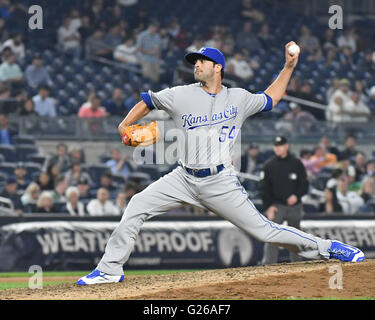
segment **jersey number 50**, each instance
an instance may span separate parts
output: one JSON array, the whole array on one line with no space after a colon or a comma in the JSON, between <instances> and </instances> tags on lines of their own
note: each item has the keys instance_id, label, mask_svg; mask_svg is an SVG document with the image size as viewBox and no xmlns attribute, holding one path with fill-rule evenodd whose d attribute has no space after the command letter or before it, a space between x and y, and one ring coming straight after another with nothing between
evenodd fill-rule
<instances>
[{"instance_id":1,"label":"jersey number 50","mask_svg":"<svg viewBox=\"0 0 375 320\"><path fill-rule=\"evenodd\" d=\"M226 138L230 139L234 139L235 135L235 126L233 126L230 130L228 126L223 126L220 133L219 140L220 142L224 142L226 139Z\"/></svg>"}]
</instances>

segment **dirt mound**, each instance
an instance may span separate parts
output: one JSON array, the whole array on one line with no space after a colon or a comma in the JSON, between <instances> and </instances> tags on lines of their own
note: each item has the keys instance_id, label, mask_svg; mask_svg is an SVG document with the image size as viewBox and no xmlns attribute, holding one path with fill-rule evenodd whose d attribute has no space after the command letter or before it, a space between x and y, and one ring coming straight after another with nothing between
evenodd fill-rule
<instances>
[{"instance_id":1,"label":"dirt mound","mask_svg":"<svg viewBox=\"0 0 375 320\"><path fill-rule=\"evenodd\" d=\"M3 290L0 294L0 299L128 299L180 299L184 300L197 299L262 299L285 298L307 298L330 297L350 298L375 296L375 260L367 260L362 263L342 263L338 261L323 261L305 262L241 268L235 268L182 273L167 275L129 276L121 283L80 287L73 283L46 287L42 290L20 289ZM335 289L329 288L341 284L331 277L339 277L342 271L342 289Z\"/></svg>"}]
</instances>

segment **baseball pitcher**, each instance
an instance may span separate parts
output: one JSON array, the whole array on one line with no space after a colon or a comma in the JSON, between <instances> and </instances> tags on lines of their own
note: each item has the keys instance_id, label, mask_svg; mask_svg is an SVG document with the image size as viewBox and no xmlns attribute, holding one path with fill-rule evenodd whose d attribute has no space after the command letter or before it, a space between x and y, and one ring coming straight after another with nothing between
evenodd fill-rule
<instances>
[{"instance_id":1,"label":"baseball pitcher","mask_svg":"<svg viewBox=\"0 0 375 320\"><path fill-rule=\"evenodd\" d=\"M144 126L132 125L154 109L163 110L170 115L180 133L178 137L179 166L147 187L141 192L133 196L126 209L119 224L112 234L106 246L104 255L94 271L78 280L77 284L82 285L116 282L121 282L124 277L123 266L131 254L135 241L144 221L185 204L207 209L232 223L259 241L286 248L304 258L311 259L338 259L344 261L359 262L364 260L364 253L356 248L337 241L317 237L289 226L280 225L269 220L256 209L235 173L231 155L234 142L245 119L259 112L267 112L272 110L283 96L298 60L298 54L291 55L288 51L288 47L296 43L290 42L285 47L286 61L284 67L274 82L263 92L255 94L239 88L228 88L222 85L225 66L225 57L217 48L205 47L196 52L186 54L185 59L194 66L194 75L196 83L164 89L158 92L149 91L141 93L142 100L135 105L118 127L123 144L131 146L154 144L161 136L155 122Z\"/></svg>"}]
</instances>

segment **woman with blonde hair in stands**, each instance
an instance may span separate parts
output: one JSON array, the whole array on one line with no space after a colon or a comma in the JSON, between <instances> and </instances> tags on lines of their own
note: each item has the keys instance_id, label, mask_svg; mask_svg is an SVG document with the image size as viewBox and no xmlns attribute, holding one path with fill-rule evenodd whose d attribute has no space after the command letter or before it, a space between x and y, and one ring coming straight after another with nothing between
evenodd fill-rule
<instances>
[{"instance_id":1,"label":"woman with blonde hair in stands","mask_svg":"<svg viewBox=\"0 0 375 320\"><path fill-rule=\"evenodd\" d=\"M80 193L78 188L74 186L71 186L66 190L65 195L67 200L65 208L65 212L69 213L70 215L77 216L85 216L86 212L85 205L81 202L79 200Z\"/></svg>"},{"instance_id":2,"label":"woman with blonde hair in stands","mask_svg":"<svg viewBox=\"0 0 375 320\"><path fill-rule=\"evenodd\" d=\"M35 211L37 202L40 194L40 188L38 184L34 182L33 182L29 184L24 193L21 197L21 201L25 208L25 212L31 212Z\"/></svg>"},{"instance_id":3,"label":"woman with blonde hair in stands","mask_svg":"<svg viewBox=\"0 0 375 320\"><path fill-rule=\"evenodd\" d=\"M37 202L37 206L36 211L38 213L54 213L55 211L53 199L53 193L50 191L43 191L40 196Z\"/></svg>"}]
</instances>

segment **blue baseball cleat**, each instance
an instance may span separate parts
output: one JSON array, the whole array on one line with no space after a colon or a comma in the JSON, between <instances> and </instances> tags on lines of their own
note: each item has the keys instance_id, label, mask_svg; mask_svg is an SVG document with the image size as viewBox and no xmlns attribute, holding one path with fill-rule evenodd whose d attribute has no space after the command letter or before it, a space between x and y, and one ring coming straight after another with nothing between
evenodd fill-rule
<instances>
[{"instance_id":1,"label":"blue baseball cleat","mask_svg":"<svg viewBox=\"0 0 375 320\"><path fill-rule=\"evenodd\" d=\"M332 241L331 247L328 250L330 254L330 258L336 259L347 262L359 262L364 261L365 257L363 252L357 248L343 243L338 241Z\"/></svg>"},{"instance_id":2,"label":"blue baseball cleat","mask_svg":"<svg viewBox=\"0 0 375 320\"><path fill-rule=\"evenodd\" d=\"M77 282L78 285L87 285L98 284L109 283L122 282L124 278L124 275L118 276L112 276L95 269L94 271L93 271L89 274L79 279Z\"/></svg>"}]
</instances>

